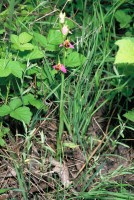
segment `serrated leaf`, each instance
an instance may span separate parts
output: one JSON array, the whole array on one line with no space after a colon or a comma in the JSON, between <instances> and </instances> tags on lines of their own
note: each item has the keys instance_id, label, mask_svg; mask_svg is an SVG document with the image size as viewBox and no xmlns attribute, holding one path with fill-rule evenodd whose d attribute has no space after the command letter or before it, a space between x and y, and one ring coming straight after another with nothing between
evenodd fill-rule
<instances>
[{"instance_id":1,"label":"serrated leaf","mask_svg":"<svg viewBox=\"0 0 134 200\"><path fill-rule=\"evenodd\" d=\"M21 78L22 76L23 68L22 70L21 64L17 61L9 61L9 64L8 62L7 66L10 70L12 74L16 77Z\"/></svg>"},{"instance_id":2,"label":"serrated leaf","mask_svg":"<svg viewBox=\"0 0 134 200\"><path fill-rule=\"evenodd\" d=\"M27 59L31 60L43 58L44 56L44 55L42 51L38 49L34 49L31 53L27 55Z\"/></svg>"},{"instance_id":3,"label":"serrated leaf","mask_svg":"<svg viewBox=\"0 0 134 200\"><path fill-rule=\"evenodd\" d=\"M12 110L14 110L22 105L22 101L18 98L11 100L9 104L9 105Z\"/></svg>"},{"instance_id":4,"label":"serrated leaf","mask_svg":"<svg viewBox=\"0 0 134 200\"><path fill-rule=\"evenodd\" d=\"M11 108L7 105L2 105L0 108L0 116L2 117L7 115L10 114L11 110Z\"/></svg>"},{"instance_id":5,"label":"serrated leaf","mask_svg":"<svg viewBox=\"0 0 134 200\"><path fill-rule=\"evenodd\" d=\"M71 142L65 142L67 143L63 143L64 147L68 147L73 149L78 147L80 145L77 145Z\"/></svg>"},{"instance_id":6,"label":"serrated leaf","mask_svg":"<svg viewBox=\"0 0 134 200\"><path fill-rule=\"evenodd\" d=\"M46 47L47 43L47 41L46 37L38 33L34 32L34 36L37 43L38 42L41 46Z\"/></svg>"},{"instance_id":7,"label":"serrated leaf","mask_svg":"<svg viewBox=\"0 0 134 200\"><path fill-rule=\"evenodd\" d=\"M17 77L20 78L22 77L22 73L23 69L21 68L21 64L17 61L11 61L7 59L0 59L0 77L6 77L10 75L11 74L12 74Z\"/></svg>"},{"instance_id":8,"label":"serrated leaf","mask_svg":"<svg viewBox=\"0 0 134 200\"><path fill-rule=\"evenodd\" d=\"M48 44L47 43L46 49L47 51L51 51L51 52L59 50L58 49L56 45Z\"/></svg>"},{"instance_id":9,"label":"serrated leaf","mask_svg":"<svg viewBox=\"0 0 134 200\"><path fill-rule=\"evenodd\" d=\"M70 67L75 67L83 65L86 59L87 58L83 55L76 52L72 52L74 53L70 53L65 60L65 66Z\"/></svg>"},{"instance_id":10,"label":"serrated leaf","mask_svg":"<svg viewBox=\"0 0 134 200\"><path fill-rule=\"evenodd\" d=\"M32 116L32 114L29 108L25 106L21 107L20 107L10 113L10 116L13 117L13 118L18 120L27 124L29 124Z\"/></svg>"},{"instance_id":11,"label":"serrated leaf","mask_svg":"<svg viewBox=\"0 0 134 200\"><path fill-rule=\"evenodd\" d=\"M132 111L129 111L123 115L125 117L129 120L133 122L134 122L134 110L130 110Z\"/></svg>"},{"instance_id":12,"label":"serrated leaf","mask_svg":"<svg viewBox=\"0 0 134 200\"><path fill-rule=\"evenodd\" d=\"M26 44L22 44L17 47L19 47L18 50L22 51L29 50L33 50L34 48L34 46L30 43L24 43Z\"/></svg>"},{"instance_id":13,"label":"serrated leaf","mask_svg":"<svg viewBox=\"0 0 134 200\"><path fill-rule=\"evenodd\" d=\"M39 109L43 106L43 102L42 101L35 98L34 95L30 94L23 96L23 101L25 106L26 105L30 104L38 109Z\"/></svg>"},{"instance_id":14,"label":"serrated leaf","mask_svg":"<svg viewBox=\"0 0 134 200\"><path fill-rule=\"evenodd\" d=\"M119 46L119 49L115 58L115 62L113 63L117 64L124 63L130 64L134 63L134 38L123 38L125 39L118 40L115 44Z\"/></svg>"},{"instance_id":15,"label":"serrated leaf","mask_svg":"<svg viewBox=\"0 0 134 200\"><path fill-rule=\"evenodd\" d=\"M48 44L57 45L62 44L64 40L63 41L63 36L61 32L58 30L50 30L48 34L47 41Z\"/></svg>"},{"instance_id":16,"label":"serrated leaf","mask_svg":"<svg viewBox=\"0 0 134 200\"><path fill-rule=\"evenodd\" d=\"M30 40L34 37L33 36L25 32L22 32L19 36L19 42L22 44L28 43L30 41L32 41Z\"/></svg>"},{"instance_id":17,"label":"serrated leaf","mask_svg":"<svg viewBox=\"0 0 134 200\"><path fill-rule=\"evenodd\" d=\"M10 38L11 42L18 45L19 43L19 37L17 35L13 34L11 34Z\"/></svg>"}]
</instances>

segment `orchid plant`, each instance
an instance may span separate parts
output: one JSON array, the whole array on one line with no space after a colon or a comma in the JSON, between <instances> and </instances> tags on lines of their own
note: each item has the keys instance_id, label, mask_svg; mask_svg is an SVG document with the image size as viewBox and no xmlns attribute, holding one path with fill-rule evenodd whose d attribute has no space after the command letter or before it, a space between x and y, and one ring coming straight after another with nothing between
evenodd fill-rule
<instances>
[{"instance_id":1,"label":"orchid plant","mask_svg":"<svg viewBox=\"0 0 134 200\"><path fill-rule=\"evenodd\" d=\"M53 69L57 71L61 71L61 85L60 104L60 113L59 120L60 118L59 130L57 140L57 155L58 157L62 155L62 137L64 126L64 100L63 102L64 96L64 74L68 73L67 72L67 67L75 67L79 66L83 64L85 60L85 57L77 52L76 51L72 52L69 55L68 50L70 49L74 50L75 48L71 41L70 43L69 36L69 34L72 34L66 21L66 14L61 12L59 16L59 27L61 27L57 31L58 34L61 34L61 41L62 41L59 45L59 47L61 50L58 55L58 63L54 65L53 64ZM62 55L61 53L62 51ZM61 61L62 59L62 63Z\"/></svg>"}]
</instances>

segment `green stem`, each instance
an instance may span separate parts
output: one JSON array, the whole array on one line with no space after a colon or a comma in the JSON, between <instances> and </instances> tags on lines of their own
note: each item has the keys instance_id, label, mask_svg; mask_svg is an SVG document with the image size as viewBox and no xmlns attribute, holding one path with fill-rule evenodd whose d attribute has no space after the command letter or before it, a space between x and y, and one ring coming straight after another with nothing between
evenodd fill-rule
<instances>
[{"instance_id":1,"label":"green stem","mask_svg":"<svg viewBox=\"0 0 134 200\"><path fill-rule=\"evenodd\" d=\"M7 87L7 92L5 102L5 106L7 104L8 100L9 93L10 89L10 80Z\"/></svg>"},{"instance_id":2,"label":"green stem","mask_svg":"<svg viewBox=\"0 0 134 200\"><path fill-rule=\"evenodd\" d=\"M59 131L57 141L57 156L58 158L62 156L62 137L64 126L64 118L63 114L64 116L64 110L63 112L64 108L63 98L64 94L64 74L61 74L61 89L60 104L60 118Z\"/></svg>"},{"instance_id":3,"label":"green stem","mask_svg":"<svg viewBox=\"0 0 134 200\"><path fill-rule=\"evenodd\" d=\"M10 89L10 80L7 87L7 92L5 102L5 106L7 104L8 100L9 93ZM1 131L3 126L3 122L0 122L0 131Z\"/></svg>"}]
</instances>

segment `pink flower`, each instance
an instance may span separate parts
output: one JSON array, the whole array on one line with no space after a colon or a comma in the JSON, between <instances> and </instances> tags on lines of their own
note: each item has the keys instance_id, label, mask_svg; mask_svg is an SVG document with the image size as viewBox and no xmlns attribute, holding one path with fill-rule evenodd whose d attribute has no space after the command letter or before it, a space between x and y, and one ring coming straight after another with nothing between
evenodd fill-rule
<instances>
[{"instance_id":1,"label":"pink flower","mask_svg":"<svg viewBox=\"0 0 134 200\"><path fill-rule=\"evenodd\" d=\"M64 73L68 72L67 71L64 65L59 63L58 64L53 66L54 69L59 71L60 70Z\"/></svg>"},{"instance_id":2,"label":"pink flower","mask_svg":"<svg viewBox=\"0 0 134 200\"><path fill-rule=\"evenodd\" d=\"M74 45L71 44L69 40L65 40L63 44L60 44L59 48L60 47L64 46L66 48L70 48L74 49Z\"/></svg>"},{"instance_id":3,"label":"pink flower","mask_svg":"<svg viewBox=\"0 0 134 200\"><path fill-rule=\"evenodd\" d=\"M63 35L67 35L69 31L67 24L66 26L65 24L62 28L62 33Z\"/></svg>"}]
</instances>

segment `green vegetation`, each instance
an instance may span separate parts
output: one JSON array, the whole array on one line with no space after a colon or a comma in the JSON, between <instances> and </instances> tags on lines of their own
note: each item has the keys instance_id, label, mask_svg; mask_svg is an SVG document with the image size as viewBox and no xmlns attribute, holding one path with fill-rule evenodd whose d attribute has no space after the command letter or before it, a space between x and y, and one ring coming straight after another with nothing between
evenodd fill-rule
<instances>
[{"instance_id":1,"label":"green vegetation","mask_svg":"<svg viewBox=\"0 0 134 200\"><path fill-rule=\"evenodd\" d=\"M52 0L48 1L38 0L16 0L1 1L0 6L0 50L1 54L0 61L0 161L1 165L0 174L1 186L0 197L7 199L71 199L94 199L101 200L105 199L126 200L134 199L134 168L133 161L134 149L132 144L133 140L134 123L134 77L133 73L134 65L134 23L133 0L92 1L88 0Z\"/></svg>"}]
</instances>

